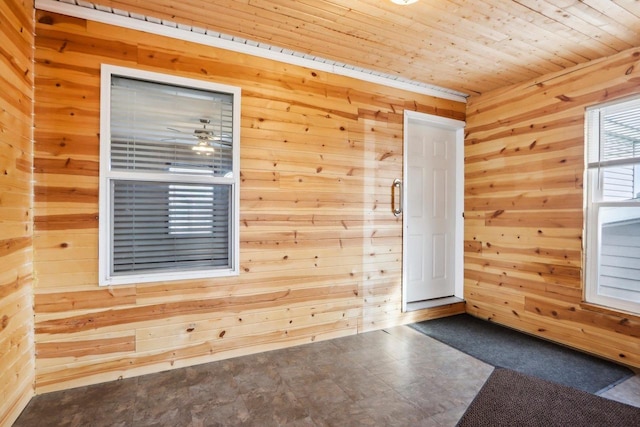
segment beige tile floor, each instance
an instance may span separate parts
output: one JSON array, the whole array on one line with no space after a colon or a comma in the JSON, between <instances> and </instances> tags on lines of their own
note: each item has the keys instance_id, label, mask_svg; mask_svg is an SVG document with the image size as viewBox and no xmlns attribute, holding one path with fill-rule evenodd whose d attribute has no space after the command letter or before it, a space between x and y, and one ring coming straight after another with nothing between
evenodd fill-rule
<instances>
[{"instance_id":1,"label":"beige tile floor","mask_svg":"<svg viewBox=\"0 0 640 427\"><path fill-rule=\"evenodd\" d=\"M491 366L428 337L406 326L402 326L343 338L180 369L141 377L36 396L13 426L331 426L454 426L493 370ZM606 397L640 406L640 382L636 376L605 392Z\"/></svg>"},{"instance_id":2,"label":"beige tile floor","mask_svg":"<svg viewBox=\"0 0 640 427\"><path fill-rule=\"evenodd\" d=\"M636 374L636 375L608 390L600 394L600 396L638 407L640 407L640 375Z\"/></svg>"}]
</instances>

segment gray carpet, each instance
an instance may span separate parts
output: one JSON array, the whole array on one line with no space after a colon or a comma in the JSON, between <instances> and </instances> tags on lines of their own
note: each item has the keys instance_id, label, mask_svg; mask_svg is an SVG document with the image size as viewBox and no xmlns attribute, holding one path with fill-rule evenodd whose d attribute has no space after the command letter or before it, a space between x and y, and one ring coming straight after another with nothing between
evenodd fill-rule
<instances>
[{"instance_id":1,"label":"gray carpet","mask_svg":"<svg viewBox=\"0 0 640 427\"><path fill-rule=\"evenodd\" d=\"M497 368L490 376L457 425L459 427L487 426L498 427L504 426L533 427L575 426L586 427L627 427L640 426L640 409L572 388L507 369Z\"/></svg>"},{"instance_id":2,"label":"gray carpet","mask_svg":"<svg viewBox=\"0 0 640 427\"><path fill-rule=\"evenodd\" d=\"M467 314L453 316L416 323L409 326L421 332L493 366L507 368L540 378L569 386L591 393L599 393L632 376L633 372L624 366L555 344Z\"/></svg>"}]
</instances>

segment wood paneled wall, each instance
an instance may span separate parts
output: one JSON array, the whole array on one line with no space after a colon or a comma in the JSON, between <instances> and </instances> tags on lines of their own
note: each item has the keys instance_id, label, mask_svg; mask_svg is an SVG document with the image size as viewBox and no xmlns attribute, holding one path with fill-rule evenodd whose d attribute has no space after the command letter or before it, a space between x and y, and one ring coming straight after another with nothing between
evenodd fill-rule
<instances>
[{"instance_id":1,"label":"wood paneled wall","mask_svg":"<svg viewBox=\"0 0 640 427\"><path fill-rule=\"evenodd\" d=\"M464 120L464 104L406 92L299 67L102 24L38 11L36 17L35 252L34 264L38 279L35 292L37 369L36 391L44 392L352 334L465 310L461 304L407 315L401 313L401 224L391 213L391 183L402 171L403 110L408 109ZM240 241L241 275L231 278L99 288L97 283L99 132L99 69L101 62L215 81L242 87Z\"/></svg>"},{"instance_id":2,"label":"wood paneled wall","mask_svg":"<svg viewBox=\"0 0 640 427\"><path fill-rule=\"evenodd\" d=\"M468 313L627 364L640 367L640 317L598 308L583 303L583 211L584 121L585 107L640 92L640 47L561 73L471 98L468 104L465 149L465 294Z\"/></svg>"},{"instance_id":3,"label":"wood paneled wall","mask_svg":"<svg viewBox=\"0 0 640 427\"><path fill-rule=\"evenodd\" d=\"M32 191L32 157L33 71L33 46L34 20L33 1L7 0L0 3L0 262L0 425L10 425L17 417L33 395L35 364L33 334L33 296Z\"/></svg>"}]
</instances>

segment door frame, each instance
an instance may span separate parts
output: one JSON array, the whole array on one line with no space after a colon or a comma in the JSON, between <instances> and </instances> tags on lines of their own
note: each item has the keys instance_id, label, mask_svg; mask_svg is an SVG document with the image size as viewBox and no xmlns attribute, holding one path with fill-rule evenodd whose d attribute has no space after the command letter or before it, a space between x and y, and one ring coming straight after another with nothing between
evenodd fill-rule
<instances>
[{"instance_id":1,"label":"door frame","mask_svg":"<svg viewBox=\"0 0 640 427\"><path fill-rule=\"evenodd\" d=\"M464 128L466 123L462 121L408 110L404 110L403 149L403 177L402 194L403 200L408 200L407 187L405 183L408 167L408 134L411 120L455 131L455 157L456 173L455 196L455 234L454 239L455 243L454 256L454 297L464 299L463 276L464 217ZM402 312L407 312L407 259L404 255L407 251L407 239L405 239L405 231L406 223L403 218L407 213L403 205L402 223Z\"/></svg>"}]
</instances>

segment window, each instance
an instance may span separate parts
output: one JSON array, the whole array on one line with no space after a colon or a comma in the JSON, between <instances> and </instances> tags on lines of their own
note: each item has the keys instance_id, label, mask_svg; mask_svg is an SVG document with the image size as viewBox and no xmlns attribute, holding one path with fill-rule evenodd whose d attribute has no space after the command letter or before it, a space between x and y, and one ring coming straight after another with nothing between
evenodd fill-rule
<instances>
[{"instance_id":1,"label":"window","mask_svg":"<svg viewBox=\"0 0 640 427\"><path fill-rule=\"evenodd\" d=\"M640 97L607 104L588 109L586 115L587 166L586 265L586 301L593 303L640 314Z\"/></svg>"},{"instance_id":2,"label":"window","mask_svg":"<svg viewBox=\"0 0 640 427\"><path fill-rule=\"evenodd\" d=\"M239 161L239 118L240 92L238 88L201 81L112 66L104 65L102 69L100 183L100 238L99 271L101 285L109 285L238 275Z\"/></svg>"}]
</instances>

